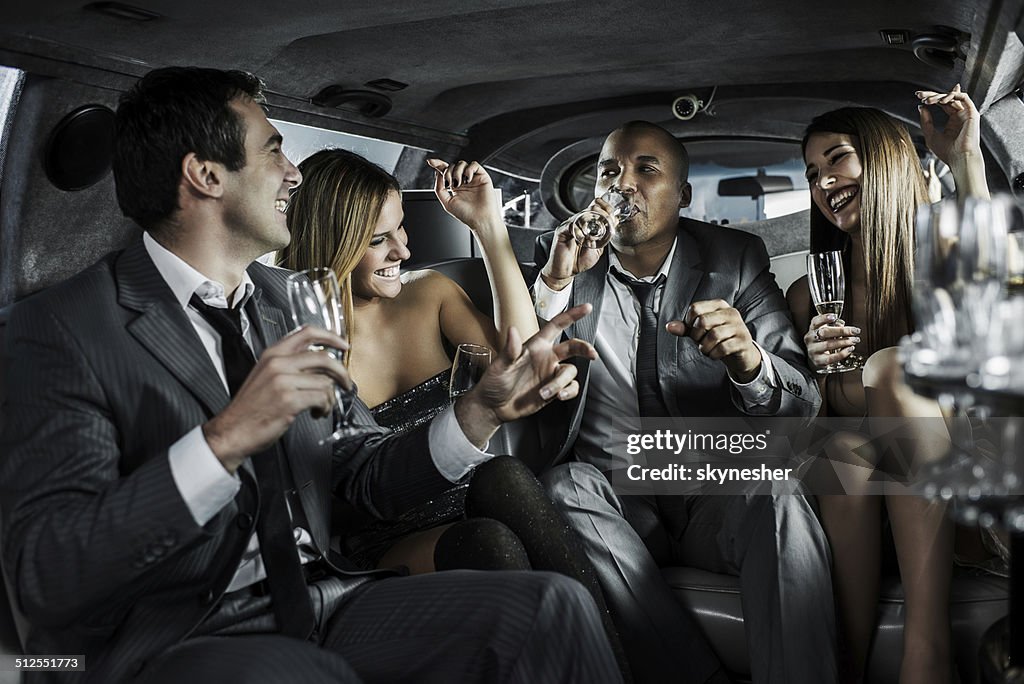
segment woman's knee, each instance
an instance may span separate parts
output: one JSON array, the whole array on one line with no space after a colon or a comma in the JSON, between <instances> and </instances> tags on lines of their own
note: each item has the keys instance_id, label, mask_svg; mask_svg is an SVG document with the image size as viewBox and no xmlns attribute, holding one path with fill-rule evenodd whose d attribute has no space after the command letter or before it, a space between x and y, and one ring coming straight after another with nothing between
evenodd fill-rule
<instances>
[{"instance_id":1,"label":"woman's knee","mask_svg":"<svg viewBox=\"0 0 1024 684\"><path fill-rule=\"evenodd\" d=\"M862 371L862 380L864 387L885 390L892 390L902 383L902 368L899 362L897 347L888 347L871 354L865 362Z\"/></svg>"},{"instance_id":2,"label":"woman's knee","mask_svg":"<svg viewBox=\"0 0 1024 684\"><path fill-rule=\"evenodd\" d=\"M534 487L538 486L537 479L529 468L520 459L506 455L500 455L492 458L476 467L470 484L471 488L495 491L504 491L510 486L519 486L528 485Z\"/></svg>"},{"instance_id":3,"label":"woman's knee","mask_svg":"<svg viewBox=\"0 0 1024 684\"><path fill-rule=\"evenodd\" d=\"M527 554L519 537L508 527L499 521L488 518L472 518L452 525L438 539L434 549L434 563L437 570L462 569L493 570L514 570L531 568Z\"/></svg>"}]
</instances>

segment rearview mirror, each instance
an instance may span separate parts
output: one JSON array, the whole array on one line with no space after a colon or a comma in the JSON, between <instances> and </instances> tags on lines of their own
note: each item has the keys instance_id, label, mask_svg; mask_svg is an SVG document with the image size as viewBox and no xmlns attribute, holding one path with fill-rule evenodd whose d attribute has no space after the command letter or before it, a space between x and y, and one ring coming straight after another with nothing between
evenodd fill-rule
<instances>
[{"instance_id":1,"label":"rearview mirror","mask_svg":"<svg viewBox=\"0 0 1024 684\"><path fill-rule=\"evenodd\" d=\"M767 194L790 191L794 189L792 179L787 176L769 176L760 171L756 176L743 176L720 179L718 186L718 195L725 197L748 197L755 199Z\"/></svg>"}]
</instances>

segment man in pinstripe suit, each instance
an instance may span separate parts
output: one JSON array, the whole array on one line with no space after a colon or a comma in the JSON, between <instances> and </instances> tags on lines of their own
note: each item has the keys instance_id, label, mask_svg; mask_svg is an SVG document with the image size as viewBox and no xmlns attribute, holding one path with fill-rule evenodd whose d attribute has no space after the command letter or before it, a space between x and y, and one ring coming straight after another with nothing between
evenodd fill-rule
<instances>
[{"instance_id":1,"label":"man in pinstripe suit","mask_svg":"<svg viewBox=\"0 0 1024 684\"><path fill-rule=\"evenodd\" d=\"M241 72L165 68L149 73L123 99L118 111L115 181L122 210L146 229L143 240L108 256L79 275L16 306L8 328L7 420L0 440L0 483L5 567L32 628L28 646L33 654L84 653L86 669L54 681L95 682L313 682L406 681L615 682L619 677L592 601L575 581L542 573L445 573L416 577L346 572L344 558L328 557L331 495L381 517L390 517L450 486L489 456L480 450L501 422L531 413L554 398L569 399L579 391L566 357L595 352L579 340L555 344L562 330L590 310L586 306L566 313L522 345L513 339L478 386L430 425L397 437L379 428L357 400L357 434L336 444L318 444L330 432L329 421L312 419L309 408L330 413L334 383L351 384L343 365L310 345L345 348L345 340L309 327L287 336L285 272L252 262L257 256L288 244L284 208L301 175L281 151L281 137L263 114L259 81ZM282 629L292 605L273 604L281 581L262 556L265 475L257 459L283 457L279 488L286 491L285 551L294 548L302 562L299 606L312 616L306 630ZM241 334L258 359L243 383L232 383L227 339L199 310L209 307L240 309Z\"/></svg>"}]
</instances>

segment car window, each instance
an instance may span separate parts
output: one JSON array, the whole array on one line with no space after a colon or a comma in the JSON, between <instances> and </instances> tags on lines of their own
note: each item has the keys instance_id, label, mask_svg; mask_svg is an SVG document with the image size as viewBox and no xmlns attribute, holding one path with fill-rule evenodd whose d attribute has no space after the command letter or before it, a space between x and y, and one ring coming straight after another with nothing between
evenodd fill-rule
<instances>
[{"instance_id":1,"label":"car window","mask_svg":"<svg viewBox=\"0 0 1024 684\"><path fill-rule=\"evenodd\" d=\"M281 133L284 139L283 148L285 153L295 165L320 150L330 148L342 148L359 154L380 166L390 173L394 172L400 156L405 146L401 144L274 119L270 120Z\"/></svg>"},{"instance_id":2,"label":"car window","mask_svg":"<svg viewBox=\"0 0 1024 684\"><path fill-rule=\"evenodd\" d=\"M810 198L804 178L804 166L799 143L794 141L730 138L685 141L690 158L690 182L693 188L693 198L690 206L680 211L683 216L718 224L737 224L779 217L804 211L810 207ZM579 210L592 200L595 181L594 163L589 161L578 164L567 185L569 190L566 204Z\"/></svg>"},{"instance_id":3,"label":"car window","mask_svg":"<svg viewBox=\"0 0 1024 684\"><path fill-rule=\"evenodd\" d=\"M800 145L794 142L733 139L690 141L686 145L691 159L689 179L693 189L691 205L680 212L682 216L717 224L737 224L779 217L807 210L810 204Z\"/></svg>"}]
</instances>

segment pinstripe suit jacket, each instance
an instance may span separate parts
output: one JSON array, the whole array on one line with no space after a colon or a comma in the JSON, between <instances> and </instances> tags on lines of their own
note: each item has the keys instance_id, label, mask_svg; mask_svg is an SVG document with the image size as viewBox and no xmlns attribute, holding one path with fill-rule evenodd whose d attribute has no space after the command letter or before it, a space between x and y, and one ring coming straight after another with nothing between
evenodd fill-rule
<instances>
[{"instance_id":1,"label":"pinstripe suit jacket","mask_svg":"<svg viewBox=\"0 0 1024 684\"><path fill-rule=\"evenodd\" d=\"M82 273L15 306L8 328L7 418L0 440L0 501L2 505L4 565L31 626L30 653L86 653L87 673L75 673L63 681L112 682L130 676L150 657L186 636L212 608L234 573L253 526L232 502L203 527L197 526L171 477L166 451L176 440L220 411L230 401L194 329L139 241L123 251L113 253ZM317 446L328 425L301 413L283 440L314 543L325 556L328 549L331 493L379 517L390 517L451 486L432 466L425 428L398 437L377 426L360 403L357 420L366 424L359 436L335 446ZM246 311L264 345L271 345L288 330L285 271L254 264L248 270L257 288Z\"/></svg>"},{"instance_id":2,"label":"pinstripe suit jacket","mask_svg":"<svg viewBox=\"0 0 1024 684\"><path fill-rule=\"evenodd\" d=\"M781 385L772 402L755 410L757 415L803 417L814 417L820 404L820 394L805 361L805 352L794 328L784 296L771 273L767 252L761 239L749 233L684 218L680 218L677 244L662 296L658 323L657 358L660 391L671 416L739 416L745 413L741 399L729 380L725 364L702 355L693 339L672 335L664 327L671 320L682 320L691 302L722 299L738 310L756 342L771 356L772 364ZM609 263L607 249L596 265L574 278L570 307L589 302L595 307L592 313L574 324L565 334L594 343L600 318ZM548 443L547 449L557 451L559 460L567 458L577 435L585 404L590 360L576 359L581 390L576 400L549 406L542 415L545 421L563 426L561 444ZM548 232L537 239L534 259L539 269L547 260L554 234ZM542 433L550 437L550 428Z\"/></svg>"}]
</instances>

